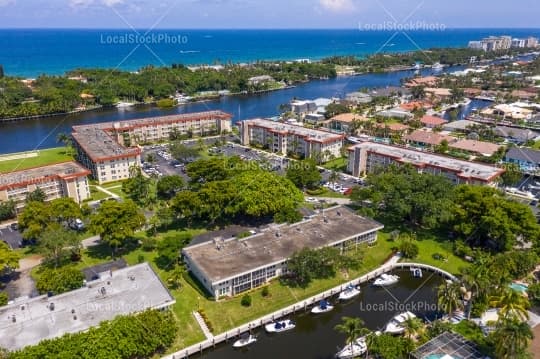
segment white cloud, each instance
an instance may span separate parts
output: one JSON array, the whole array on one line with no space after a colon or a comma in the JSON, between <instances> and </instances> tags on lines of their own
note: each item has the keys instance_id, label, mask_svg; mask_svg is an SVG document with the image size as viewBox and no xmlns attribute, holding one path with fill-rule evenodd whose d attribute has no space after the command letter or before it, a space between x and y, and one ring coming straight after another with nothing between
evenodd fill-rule
<instances>
[{"instance_id":1,"label":"white cloud","mask_svg":"<svg viewBox=\"0 0 540 359\"><path fill-rule=\"evenodd\" d=\"M355 9L355 7L352 1L353 0L319 0L319 2L323 9L328 10L334 12L344 12L351 11Z\"/></svg>"},{"instance_id":2,"label":"white cloud","mask_svg":"<svg viewBox=\"0 0 540 359\"><path fill-rule=\"evenodd\" d=\"M85 8L95 4L99 5L103 5L109 7L111 7L125 3L124 2L124 0L70 0L70 6L76 8ZM3 1L13 1L11 0L0 0L0 2Z\"/></svg>"},{"instance_id":3,"label":"white cloud","mask_svg":"<svg viewBox=\"0 0 540 359\"><path fill-rule=\"evenodd\" d=\"M103 4L110 7L124 3L124 0L102 0Z\"/></svg>"},{"instance_id":4,"label":"white cloud","mask_svg":"<svg viewBox=\"0 0 540 359\"><path fill-rule=\"evenodd\" d=\"M70 0L69 3L70 6L74 8L87 7L93 3L95 1L93 0Z\"/></svg>"}]
</instances>

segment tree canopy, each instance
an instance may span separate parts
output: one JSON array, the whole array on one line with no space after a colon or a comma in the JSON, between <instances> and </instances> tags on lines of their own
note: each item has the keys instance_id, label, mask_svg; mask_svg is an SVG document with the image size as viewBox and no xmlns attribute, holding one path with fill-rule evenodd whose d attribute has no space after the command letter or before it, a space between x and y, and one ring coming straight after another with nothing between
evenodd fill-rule
<instances>
[{"instance_id":1,"label":"tree canopy","mask_svg":"<svg viewBox=\"0 0 540 359\"><path fill-rule=\"evenodd\" d=\"M287 169L286 176L292 182L300 189L314 189L320 186L320 182L322 179L321 173L320 173L314 160L310 159L290 163Z\"/></svg>"},{"instance_id":2,"label":"tree canopy","mask_svg":"<svg viewBox=\"0 0 540 359\"><path fill-rule=\"evenodd\" d=\"M133 201L129 200L120 203L114 200L108 200L103 202L97 211L90 217L90 229L95 233L99 234L102 240L110 246L114 250L124 245L134 234L136 230L141 228L145 222L145 218Z\"/></svg>"},{"instance_id":3,"label":"tree canopy","mask_svg":"<svg viewBox=\"0 0 540 359\"><path fill-rule=\"evenodd\" d=\"M368 200L372 202L374 209L383 209L384 215L397 222L405 222L414 227L419 226L432 229L442 223L449 221L452 217L452 210L454 202L454 196L451 182L443 177L427 173L421 174L414 167L408 166L391 166L367 176L366 187L357 187L352 190L351 199L358 203Z\"/></svg>"},{"instance_id":4,"label":"tree canopy","mask_svg":"<svg viewBox=\"0 0 540 359\"><path fill-rule=\"evenodd\" d=\"M20 255L9 247L7 243L0 241L0 275L4 273L18 268L19 266Z\"/></svg>"},{"instance_id":5,"label":"tree canopy","mask_svg":"<svg viewBox=\"0 0 540 359\"><path fill-rule=\"evenodd\" d=\"M453 228L470 245L501 250L510 250L519 241L523 243L533 243L537 244L540 237L540 228L533 213L526 205L506 199L501 192L487 186L474 186L462 185L455 188L456 195Z\"/></svg>"}]
</instances>

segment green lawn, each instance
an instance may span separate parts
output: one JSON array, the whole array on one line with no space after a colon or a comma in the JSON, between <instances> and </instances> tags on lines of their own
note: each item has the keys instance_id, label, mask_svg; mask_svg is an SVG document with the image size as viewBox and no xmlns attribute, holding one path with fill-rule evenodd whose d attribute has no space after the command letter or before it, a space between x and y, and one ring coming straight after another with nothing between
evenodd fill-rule
<instances>
[{"instance_id":1,"label":"green lawn","mask_svg":"<svg viewBox=\"0 0 540 359\"><path fill-rule=\"evenodd\" d=\"M344 157L340 157L325 163L321 166L327 169L328 169L342 172L347 170L348 159Z\"/></svg>"},{"instance_id":2,"label":"green lawn","mask_svg":"<svg viewBox=\"0 0 540 359\"><path fill-rule=\"evenodd\" d=\"M101 200L106 198L109 197L107 194L95 188L95 186L91 185L89 186L90 190L90 198L85 201L89 202L87 201L92 201Z\"/></svg>"},{"instance_id":3,"label":"green lawn","mask_svg":"<svg viewBox=\"0 0 540 359\"><path fill-rule=\"evenodd\" d=\"M452 243L448 241L444 242L436 239L423 239L415 242L419 247L419 256L412 261L435 266L454 274L460 274L460 268L469 266L470 263L454 255L452 249ZM433 257L437 254L440 254L446 260L437 259Z\"/></svg>"},{"instance_id":4,"label":"green lawn","mask_svg":"<svg viewBox=\"0 0 540 359\"><path fill-rule=\"evenodd\" d=\"M115 188L107 188L107 190L121 197L122 198L126 199L127 197L127 196L124 191L123 191L121 187L117 187Z\"/></svg>"},{"instance_id":5,"label":"green lawn","mask_svg":"<svg viewBox=\"0 0 540 359\"><path fill-rule=\"evenodd\" d=\"M57 147L48 149L38 150L38 155L35 157L31 157L12 160L0 161L0 173L26 169L29 168L73 160L73 156L68 152L66 147ZM9 154L10 155L17 155L17 153ZM0 158L7 156L5 155Z\"/></svg>"}]
</instances>

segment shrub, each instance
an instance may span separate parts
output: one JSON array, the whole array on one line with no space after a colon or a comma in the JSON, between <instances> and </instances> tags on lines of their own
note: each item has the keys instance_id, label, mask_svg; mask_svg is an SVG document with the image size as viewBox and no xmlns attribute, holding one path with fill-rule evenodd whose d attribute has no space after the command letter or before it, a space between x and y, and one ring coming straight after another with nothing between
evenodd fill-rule
<instances>
[{"instance_id":1,"label":"shrub","mask_svg":"<svg viewBox=\"0 0 540 359\"><path fill-rule=\"evenodd\" d=\"M162 99L158 101L157 102L157 106L160 108L170 108L175 106L175 101L172 99L166 98L168 99Z\"/></svg>"},{"instance_id":2,"label":"shrub","mask_svg":"<svg viewBox=\"0 0 540 359\"><path fill-rule=\"evenodd\" d=\"M408 241L404 241L406 242L401 243L399 249L403 256L410 259L417 257L419 253L419 249L417 245L415 243Z\"/></svg>"},{"instance_id":3,"label":"shrub","mask_svg":"<svg viewBox=\"0 0 540 359\"><path fill-rule=\"evenodd\" d=\"M101 322L99 327L92 327L88 331L65 335L59 338L42 340L39 344L26 347L18 351L10 353L10 358L15 359L48 358L79 358L83 359L106 358L128 359L133 358L148 358L159 352L161 353L172 344L176 336L177 328L171 312L167 311L148 310L139 314L130 316L118 316L114 320Z\"/></svg>"},{"instance_id":4,"label":"shrub","mask_svg":"<svg viewBox=\"0 0 540 359\"><path fill-rule=\"evenodd\" d=\"M463 242L463 241L459 240L454 243L453 251L456 256L464 258L465 257L472 257L474 253L473 249Z\"/></svg>"},{"instance_id":5,"label":"shrub","mask_svg":"<svg viewBox=\"0 0 540 359\"><path fill-rule=\"evenodd\" d=\"M155 238L150 237L146 237L142 239L141 244L141 248L145 251L151 251L155 249L156 247L156 242Z\"/></svg>"},{"instance_id":6,"label":"shrub","mask_svg":"<svg viewBox=\"0 0 540 359\"><path fill-rule=\"evenodd\" d=\"M263 298L264 297L268 297L270 294L269 290L267 286L265 286L262 290L261 294Z\"/></svg>"},{"instance_id":7,"label":"shrub","mask_svg":"<svg viewBox=\"0 0 540 359\"><path fill-rule=\"evenodd\" d=\"M140 263L138 264L145 262L145 256L141 254L139 254L137 258L137 263Z\"/></svg>"},{"instance_id":8,"label":"shrub","mask_svg":"<svg viewBox=\"0 0 540 359\"><path fill-rule=\"evenodd\" d=\"M36 284L37 290L41 293L53 292L55 295L82 287L84 278L82 272L72 267L64 267L57 269L47 268L40 273Z\"/></svg>"},{"instance_id":9,"label":"shrub","mask_svg":"<svg viewBox=\"0 0 540 359\"><path fill-rule=\"evenodd\" d=\"M245 294L242 298L241 301L241 305L245 307L250 307L252 303L252 299L250 295L249 294Z\"/></svg>"},{"instance_id":10,"label":"shrub","mask_svg":"<svg viewBox=\"0 0 540 359\"><path fill-rule=\"evenodd\" d=\"M540 304L540 284L538 283L536 283L529 286L527 292L529 299L536 305Z\"/></svg>"},{"instance_id":11,"label":"shrub","mask_svg":"<svg viewBox=\"0 0 540 359\"><path fill-rule=\"evenodd\" d=\"M7 294L2 292L1 294L0 292L0 306L3 306L7 304L8 302L8 296Z\"/></svg>"}]
</instances>

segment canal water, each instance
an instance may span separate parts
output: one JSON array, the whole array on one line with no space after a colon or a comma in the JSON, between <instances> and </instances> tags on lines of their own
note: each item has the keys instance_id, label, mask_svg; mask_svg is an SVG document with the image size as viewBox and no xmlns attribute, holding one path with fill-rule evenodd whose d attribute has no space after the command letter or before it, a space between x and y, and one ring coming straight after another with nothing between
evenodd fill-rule
<instances>
[{"instance_id":1,"label":"canal water","mask_svg":"<svg viewBox=\"0 0 540 359\"><path fill-rule=\"evenodd\" d=\"M292 98L307 99L314 99L320 97L344 97L346 93L365 88L371 88L391 86L399 86L402 79L414 76L415 71L402 71L390 73L369 74L347 77L339 77L327 80L319 80L301 84L293 88L254 95L228 96L215 100L188 104L165 110L150 106L139 106L122 110L114 108L104 110L39 119L14 122L0 122L0 154L46 148L58 146L56 139L58 133L70 133L72 126L77 125L165 115L213 110L221 110L232 114L234 122L249 118L274 116L278 114L280 105L289 102ZM421 75L432 75L432 69L423 69ZM452 72L462 68L460 67L445 69Z\"/></svg>"},{"instance_id":2,"label":"canal water","mask_svg":"<svg viewBox=\"0 0 540 359\"><path fill-rule=\"evenodd\" d=\"M291 358L314 359L320 359L333 358L338 349L344 346L345 336L334 330L335 325L340 324L342 316L359 317L365 322L365 326L371 330L383 330L386 324L392 317L401 312L410 310L423 319L434 320L440 314L437 310L437 289L444 279L437 274L425 271L422 278L413 278L409 270L402 270L394 272L400 276L400 282L396 285L384 288L373 287L370 283L362 284L362 294L355 299L341 304L337 302L337 296L330 299L335 306L334 310L325 314L314 315L308 312L302 312L290 317L296 324L296 328L290 331L276 334L267 334L262 327L251 332L257 336L257 342L245 348L239 349L232 348L233 338L229 342L217 345L215 349L203 352L203 354L193 356L208 359L252 358L257 359Z\"/></svg>"}]
</instances>

